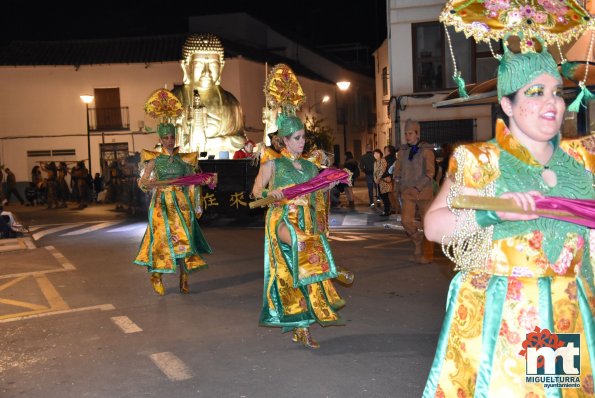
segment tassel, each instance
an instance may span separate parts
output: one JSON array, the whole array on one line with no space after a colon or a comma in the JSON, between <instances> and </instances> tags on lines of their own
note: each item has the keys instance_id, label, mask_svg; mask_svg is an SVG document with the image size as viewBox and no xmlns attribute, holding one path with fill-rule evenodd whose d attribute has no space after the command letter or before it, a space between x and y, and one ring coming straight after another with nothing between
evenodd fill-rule
<instances>
[{"instance_id":1,"label":"tassel","mask_svg":"<svg viewBox=\"0 0 595 398\"><path fill-rule=\"evenodd\" d=\"M460 71L453 75L453 79L457 85L458 86L459 96L461 98L465 98L469 97L468 93L466 92L465 85L466 85L464 80L461 75Z\"/></svg>"},{"instance_id":2,"label":"tassel","mask_svg":"<svg viewBox=\"0 0 595 398\"><path fill-rule=\"evenodd\" d=\"M591 100L595 99L595 95L589 91L585 84L582 81L579 85L581 89L579 93L573 102L568 106L567 110L571 112L575 112L575 113L579 111L581 105L586 108L586 104Z\"/></svg>"}]
</instances>

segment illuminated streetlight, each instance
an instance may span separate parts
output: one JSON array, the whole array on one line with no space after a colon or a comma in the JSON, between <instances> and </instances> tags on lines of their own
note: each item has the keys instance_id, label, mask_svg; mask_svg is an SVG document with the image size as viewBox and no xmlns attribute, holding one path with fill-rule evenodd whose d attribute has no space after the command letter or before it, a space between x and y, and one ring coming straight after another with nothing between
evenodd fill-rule
<instances>
[{"instance_id":1,"label":"illuminated streetlight","mask_svg":"<svg viewBox=\"0 0 595 398\"><path fill-rule=\"evenodd\" d=\"M81 95L80 97L83 102L85 103L86 111L86 116L87 138L88 156L88 160L89 166L88 164L89 175L92 176L91 159L90 136L89 110L89 103L93 102L94 96L92 95Z\"/></svg>"},{"instance_id":2,"label":"illuminated streetlight","mask_svg":"<svg viewBox=\"0 0 595 398\"><path fill-rule=\"evenodd\" d=\"M344 146L343 151L346 152L347 150L347 132L346 128L347 120L347 108L345 98L343 98L343 124ZM336 83L340 91L344 92L348 90L350 88L351 82L347 81L340 81Z\"/></svg>"},{"instance_id":3,"label":"illuminated streetlight","mask_svg":"<svg viewBox=\"0 0 595 398\"><path fill-rule=\"evenodd\" d=\"M316 107L318 105L322 103L325 103L329 101L330 100L330 96L326 95L324 95L322 99L319 101L308 107L308 114L311 114L312 109Z\"/></svg>"},{"instance_id":4,"label":"illuminated streetlight","mask_svg":"<svg viewBox=\"0 0 595 398\"><path fill-rule=\"evenodd\" d=\"M341 81L336 83L338 87L341 91L345 91L348 90L351 84L351 82L347 81Z\"/></svg>"}]
</instances>

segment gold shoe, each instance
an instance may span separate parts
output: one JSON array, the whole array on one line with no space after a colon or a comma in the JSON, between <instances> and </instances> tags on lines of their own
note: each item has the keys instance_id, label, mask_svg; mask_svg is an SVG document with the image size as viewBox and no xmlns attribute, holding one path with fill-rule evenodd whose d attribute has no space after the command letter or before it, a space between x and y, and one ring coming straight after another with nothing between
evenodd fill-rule
<instances>
[{"instance_id":1,"label":"gold shoe","mask_svg":"<svg viewBox=\"0 0 595 398\"><path fill-rule=\"evenodd\" d=\"M188 273L184 272L181 269L180 274L180 282L179 286L180 288L180 292L184 294L188 294L189 292L188 279Z\"/></svg>"},{"instance_id":2,"label":"gold shoe","mask_svg":"<svg viewBox=\"0 0 595 398\"><path fill-rule=\"evenodd\" d=\"M352 271L346 269L341 267L337 267L337 275L336 280L341 284L349 286L353 284L354 279L354 275Z\"/></svg>"},{"instance_id":3,"label":"gold shoe","mask_svg":"<svg viewBox=\"0 0 595 398\"><path fill-rule=\"evenodd\" d=\"M165 293L165 289L162 282L161 275L160 273L152 273L151 278L151 282L154 290L156 294L163 296Z\"/></svg>"},{"instance_id":4,"label":"gold shoe","mask_svg":"<svg viewBox=\"0 0 595 398\"><path fill-rule=\"evenodd\" d=\"M308 328L295 328L293 334L292 341L297 342L301 342L305 346L312 349L317 349L321 346L312 338Z\"/></svg>"}]
</instances>

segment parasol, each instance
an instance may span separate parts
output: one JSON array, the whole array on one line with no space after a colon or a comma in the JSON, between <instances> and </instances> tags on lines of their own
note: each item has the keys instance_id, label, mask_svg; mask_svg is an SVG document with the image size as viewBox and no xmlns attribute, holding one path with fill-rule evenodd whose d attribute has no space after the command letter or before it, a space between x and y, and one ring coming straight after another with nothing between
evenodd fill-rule
<instances>
[{"instance_id":1,"label":"parasol","mask_svg":"<svg viewBox=\"0 0 595 398\"><path fill-rule=\"evenodd\" d=\"M461 97L468 97L464 88L465 84L457 67L447 26L452 26L455 31L464 33L467 38L472 37L475 41L488 43L494 57L500 59L500 55L495 54L491 46L491 41L503 41L506 47L509 36L515 36L519 38L520 51L524 53L539 51L538 43L544 48L551 46L557 47L560 54L563 72L566 59L562 53L561 46L576 39L588 29L593 33L594 24L589 14L578 1L572 0L449 0L445 5L438 20L443 23L454 66L454 73L453 78L457 83ZM589 100L592 96L586 87L585 82L588 70L583 81L578 84L581 90L575 102L569 106L569 110L577 111L582 99ZM589 46L587 59L590 59L593 42L593 35Z\"/></svg>"},{"instance_id":2,"label":"parasol","mask_svg":"<svg viewBox=\"0 0 595 398\"><path fill-rule=\"evenodd\" d=\"M583 199L572 199L557 197L536 197L535 198L536 209L535 213L542 217L551 218L585 226L591 228L595 228L595 200ZM452 204L453 208L500 211L520 213L526 213L523 209L516 204L513 199L507 198L483 197L467 195L460 195L454 199Z\"/></svg>"},{"instance_id":3,"label":"parasol","mask_svg":"<svg viewBox=\"0 0 595 398\"><path fill-rule=\"evenodd\" d=\"M327 188L337 183L343 183L351 185L351 172L343 169L325 169L315 177L304 183L293 185L282 190L285 199L292 199L298 196L305 195L321 189ZM269 195L268 197L256 200L250 203L250 208L262 207L281 200Z\"/></svg>"}]
</instances>

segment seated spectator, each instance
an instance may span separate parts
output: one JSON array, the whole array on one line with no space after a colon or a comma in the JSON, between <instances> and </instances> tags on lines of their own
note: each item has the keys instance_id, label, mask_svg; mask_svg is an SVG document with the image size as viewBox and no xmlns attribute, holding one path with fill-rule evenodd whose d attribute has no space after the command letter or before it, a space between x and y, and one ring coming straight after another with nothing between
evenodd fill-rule
<instances>
[{"instance_id":1,"label":"seated spectator","mask_svg":"<svg viewBox=\"0 0 595 398\"><path fill-rule=\"evenodd\" d=\"M233 158L234 160L239 159L241 159L252 158L254 155L253 151L254 147L254 142L250 140L247 140L244 144L243 148L235 152Z\"/></svg>"},{"instance_id":2,"label":"seated spectator","mask_svg":"<svg viewBox=\"0 0 595 398\"><path fill-rule=\"evenodd\" d=\"M0 204L0 239L4 239L13 238L19 237L23 235L22 233L25 229L24 227L16 222L11 212L7 212L3 210L3 206Z\"/></svg>"}]
</instances>

